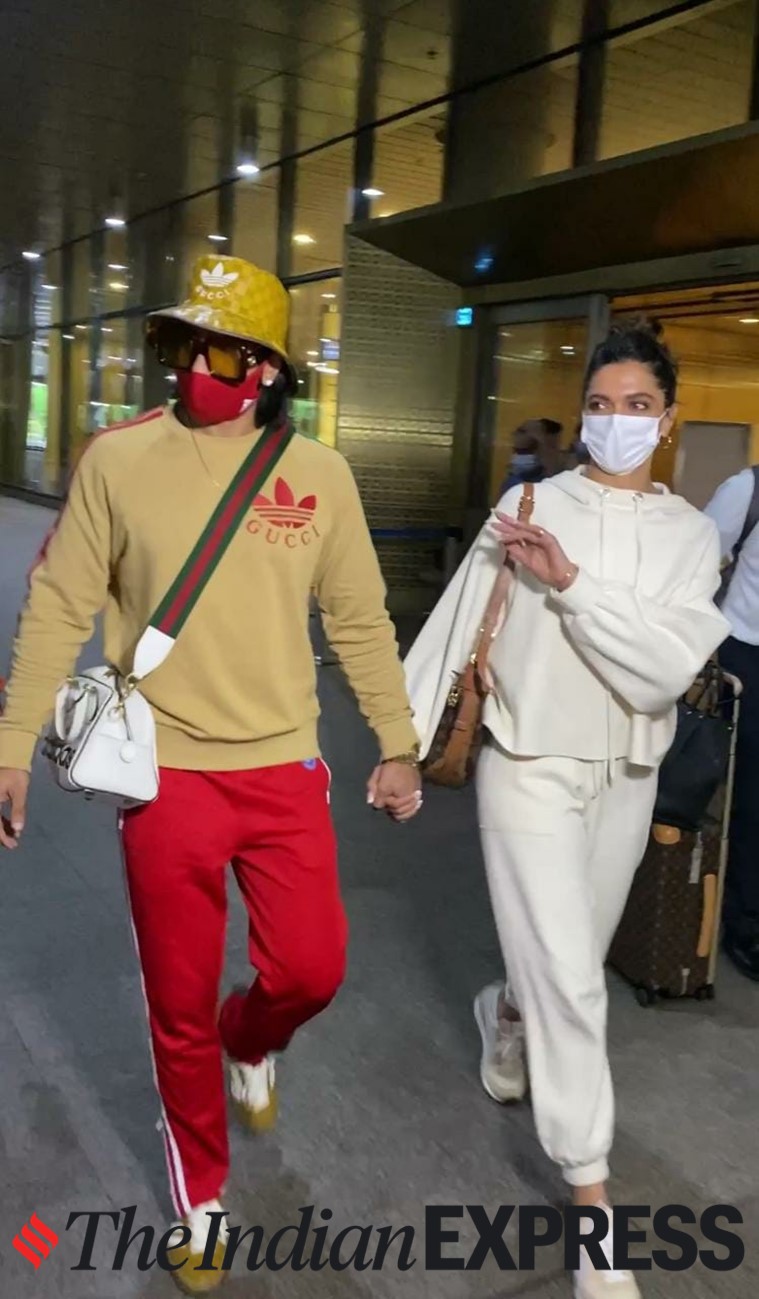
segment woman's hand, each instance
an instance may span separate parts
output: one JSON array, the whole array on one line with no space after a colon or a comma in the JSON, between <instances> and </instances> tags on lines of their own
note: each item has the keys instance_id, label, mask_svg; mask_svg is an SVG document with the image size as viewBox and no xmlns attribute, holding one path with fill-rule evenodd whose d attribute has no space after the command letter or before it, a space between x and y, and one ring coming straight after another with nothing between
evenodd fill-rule
<instances>
[{"instance_id":1,"label":"woman's hand","mask_svg":"<svg viewBox=\"0 0 759 1299\"><path fill-rule=\"evenodd\" d=\"M530 524L520 522L509 516L496 511L496 521L493 525L494 533L503 544L510 559L520 564L542 583L556 590L562 591L568 589L576 578L578 569L568 558L555 537L543 529Z\"/></svg>"}]
</instances>

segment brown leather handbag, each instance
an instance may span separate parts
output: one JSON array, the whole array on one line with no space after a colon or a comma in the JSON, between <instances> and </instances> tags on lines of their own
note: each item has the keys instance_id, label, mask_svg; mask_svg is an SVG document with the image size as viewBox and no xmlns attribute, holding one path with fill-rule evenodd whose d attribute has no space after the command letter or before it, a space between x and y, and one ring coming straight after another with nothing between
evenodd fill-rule
<instances>
[{"instance_id":1,"label":"brown leather handbag","mask_svg":"<svg viewBox=\"0 0 759 1299\"><path fill-rule=\"evenodd\" d=\"M422 764L422 776L430 783L451 788L461 788L472 778L483 742L483 709L489 690L487 683L487 660L500 615L513 580L513 565L507 558L498 574L491 593L473 650L464 668L454 679L428 755ZM521 522L529 523L534 507L534 484L525 484L517 515Z\"/></svg>"}]
</instances>

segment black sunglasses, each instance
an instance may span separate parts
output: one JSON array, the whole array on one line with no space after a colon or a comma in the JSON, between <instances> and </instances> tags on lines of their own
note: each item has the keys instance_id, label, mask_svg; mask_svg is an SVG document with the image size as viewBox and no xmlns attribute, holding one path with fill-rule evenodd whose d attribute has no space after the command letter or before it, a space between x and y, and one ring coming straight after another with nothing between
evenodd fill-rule
<instances>
[{"instance_id":1,"label":"black sunglasses","mask_svg":"<svg viewBox=\"0 0 759 1299\"><path fill-rule=\"evenodd\" d=\"M210 375L232 385L243 382L251 368L258 367L271 356L271 350L248 341L220 334L210 333L183 322L164 318L149 322L147 330L147 341L155 350L160 363L176 371L190 371L199 355L205 359Z\"/></svg>"}]
</instances>

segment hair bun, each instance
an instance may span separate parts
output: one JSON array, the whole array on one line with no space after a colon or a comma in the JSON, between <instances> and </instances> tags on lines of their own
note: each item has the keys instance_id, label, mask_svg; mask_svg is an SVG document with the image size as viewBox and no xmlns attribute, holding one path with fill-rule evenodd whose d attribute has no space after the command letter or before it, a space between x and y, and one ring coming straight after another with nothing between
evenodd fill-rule
<instances>
[{"instance_id":1,"label":"hair bun","mask_svg":"<svg viewBox=\"0 0 759 1299\"><path fill-rule=\"evenodd\" d=\"M615 319L610 325L609 334L616 336L625 336L631 334L642 334L659 341L664 333L664 327L661 320L641 314Z\"/></svg>"}]
</instances>

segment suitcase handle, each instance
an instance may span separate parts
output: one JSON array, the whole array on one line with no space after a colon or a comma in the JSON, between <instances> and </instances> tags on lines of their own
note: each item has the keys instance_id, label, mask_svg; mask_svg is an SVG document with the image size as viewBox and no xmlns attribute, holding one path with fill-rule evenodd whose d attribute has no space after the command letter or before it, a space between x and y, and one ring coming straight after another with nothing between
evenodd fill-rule
<instances>
[{"instance_id":1,"label":"suitcase handle","mask_svg":"<svg viewBox=\"0 0 759 1299\"><path fill-rule=\"evenodd\" d=\"M699 959L706 959L711 954L717 906L718 881L716 875L710 873L703 876L703 907L700 934L696 954Z\"/></svg>"}]
</instances>

